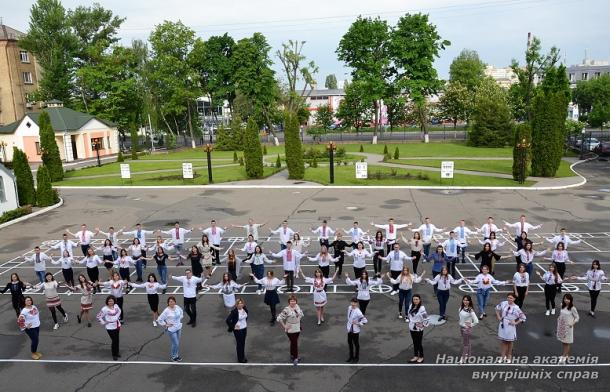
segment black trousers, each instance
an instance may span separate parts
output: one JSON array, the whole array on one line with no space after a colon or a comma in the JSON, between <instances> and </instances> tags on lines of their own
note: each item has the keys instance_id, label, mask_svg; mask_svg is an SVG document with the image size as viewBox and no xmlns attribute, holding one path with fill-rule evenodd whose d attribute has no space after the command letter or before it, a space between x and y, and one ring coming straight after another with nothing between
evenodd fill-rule
<instances>
[{"instance_id":1,"label":"black trousers","mask_svg":"<svg viewBox=\"0 0 610 392\"><path fill-rule=\"evenodd\" d=\"M557 292L557 287L558 286L554 285L545 284L544 288L545 300L546 309L548 310L552 309L555 309L555 299Z\"/></svg>"},{"instance_id":2,"label":"black trousers","mask_svg":"<svg viewBox=\"0 0 610 392\"><path fill-rule=\"evenodd\" d=\"M25 304L25 298L22 294L17 296L15 295L11 295L11 300L14 311L15 310L17 317L19 317L21 310L24 308Z\"/></svg>"},{"instance_id":3,"label":"black trousers","mask_svg":"<svg viewBox=\"0 0 610 392\"><path fill-rule=\"evenodd\" d=\"M423 331L410 331L411 336L413 341L414 352L414 356L423 358L424 355L423 350Z\"/></svg>"},{"instance_id":4,"label":"black trousers","mask_svg":"<svg viewBox=\"0 0 610 392\"><path fill-rule=\"evenodd\" d=\"M324 278L328 278L329 276L330 270L330 266L318 266L322 273Z\"/></svg>"},{"instance_id":5,"label":"black trousers","mask_svg":"<svg viewBox=\"0 0 610 392\"><path fill-rule=\"evenodd\" d=\"M566 263L564 262L555 262L557 268L557 272L563 280L566 269Z\"/></svg>"},{"instance_id":6,"label":"black trousers","mask_svg":"<svg viewBox=\"0 0 610 392\"><path fill-rule=\"evenodd\" d=\"M365 271L366 267L358 268L360 267L353 267L354 272L355 276L355 279L360 279L360 276L361 278L363 272Z\"/></svg>"},{"instance_id":7,"label":"black trousers","mask_svg":"<svg viewBox=\"0 0 610 392\"><path fill-rule=\"evenodd\" d=\"M341 276L342 274L342 270L344 261L343 258L339 258L341 259L335 262L334 263L335 267L335 271L337 271L337 276Z\"/></svg>"},{"instance_id":8,"label":"black trousers","mask_svg":"<svg viewBox=\"0 0 610 392\"><path fill-rule=\"evenodd\" d=\"M62 272L65 282L69 285L73 287L74 285L74 278L73 269L71 268L67 269L62 269Z\"/></svg>"},{"instance_id":9,"label":"black trousers","mask_svg":"<svg viewBox=\"0 0 610 392\"><path fill-rule=\"evenodd\" d=\"M327 239L324 239L320 238L319 240L320 246L325 245L328 249L329 245L329 241L327 237Z\"/></svg>"},{"instance_id":10,"label":"black trousers","mask_svg":"<svg viewBox=\"0 0 610 392\"><path fill-rule=\"evenodd\" d=\"M370 301L371 300L360 300L360 299L358 300L360 309L363 314L364 315L365 315L367 307Z\"/></svg>"},{"instance_id":11,"label":"black trousers","mask_svg":"<svg viewBox=\"0 0 610 392\"><path fill-rule=\"evenodd\" d=\"M391 270L390 271L390 275L392 279L396 279L401 273L401 271ZM398 291L399 289L399 284L393 284L392 287L394 291Z\"/></svg>"},{"instance_id":12,"label":"black trousers","mask_svg":"<svg viewBox=\"0 0 610 392\"><path fill-rule=\"evenodd\" d=\"M348 340L349 352L349 358L355 359L359 359L359 353L360 349L359 340L359 333L349 332L348 331L347 342Z\"/></svg>"},{"instance_id":13,"label":"black trousers","mask_svg":"<svg viewBox=\"0 0 610 392\"><path fill-rule=\"evenodd\" d=\"M50 307L49 309L51 313L54 323L57 324L58 322L57 320L56 309L59 310L63 317L64 315L65 317L66 313L62 307L63 306L59 305L55 307Z\"/></svg>"},{"instance_id":14,"label":"black trousers","mask_svg":"<svg viewBox=\"0 0 610 392\"><path fill-rule=\"evenodd\" d=\"M216 247L216 248L212 248L214 259L214 264L220 265L220 252L218 248L220 247L220 244L213 244L214 247Z\"/></svg>"},{"instance_id":15,"label":"black trousers","mask_svg":"<svg viewBox=\"0 0 610 392\"><path fill-rule=\"evenodd\" d=\"M81 250L83 254L83 256L87 256L88 249L90 248L90 244L84 245L81 244Z\"/></svg>"},{"instance_id":16,"label":"black trousers","mask_svg":"<svg viewBox=\"0 0 610 392\"><path fill-rule=\"evenodd\" d=\"M37 352L39 341L39 327L34 327L36 328L29 328L25 329L25 332L31 340L31 353L33 353Z\"/></svg>"},{"instance_id":17,"label":"black trousers","mask_svg":"<svg viewBox=\"0 0 610 392\"><path fill-rule=\"evenodd\" d=\"M184 309L187 314L188 315L190 320L188 321L191 323L195 323L196 321L197 312L196 307L196 301L197 301L196 297L190 298L184 297Z\"/></svg>"},{"instance_id":18,"label":"black trousers","mask_svg":"<svg viewBox=\"0 0 610 392\"><path fill-rule=\"evenodd\" d=\"M109 330L107 328L107 332L111 340L111 348L112 356L114 357L118 357L119 353L119 329Z\"/></svg>"},{"instance_id":19,"label":"black trousers","mask_svg":"<svg viewBox=\"0 0 610 392\"><path fill-rule=\"evenodd\" d=\"M286 275L285 282L287 287L287 291L293 291L294 281L294 271L286 271L285 269L284 274Z\"/></svg>"},{"instance_id":20,"label":"black trousers","mask_svg":"<svg viewBox=\"0 0 610 392\"><path fill-rule=\"evenodd\" d=\"M419 262L421 258L421 252L417 251L411 251L411 257L415 257L416 258L412 260L413 269L412 273L415 274L417 273L417 270Z\"/></svg>"},{"instance_id":21,"label":"black trousers","mask_svg":"<svg viewBox=\"0 0 610 392\"><path fill-rule=\"evenodd\" d=\"M99 281L99 268L97 267L92 267L94 268L87 267L86 270L87 270L87 274L91 282L95 283L95 282Z\"/></svg>"},{"instance_id":22,"label":"black trousers","mask_svg":"<svg viewBox=\"0 0 610 392\"><path fill-rule=\"evenodd\" d=\"M124 320L125 312L123 308L124 297L116 297L116 302L119 307L121 310L120 320L121 322Z\"/></svg>"},{"instance_id":23,"label":"black trousers","mask_svg":"<svg viewBox=\"0 0 610 392\"><path fill-rule=\"evenodd\" d=\"M380 257L384 256L384 252L383 250L379 250L374 254L373 258L373 262L374 270L375 274L380 273L381 273L382 269L382 261Z\"/></svg>"},{"instance_id":24,"label":"black trousers","mask_svg":"<svg viewBox=\"0 0 610 392\"><path fill-rule=\"evenodd\" d=\"M600 290L589 290L591 305L590 310L593 312L595 312L598 297L600 293Z\"/></svg>"},{"instance_id":25,"label":"black trousers","mask_svg":"<svg viewBox=\"0 0 610 392\"><path fill-rule=\"evenodd\" d=\"M159 299L159 295L157 294L147 294L147 297L148 301L151 311L156 312L158 312Z\"/></svg>"},{"instance_id":26,"label":"black trousers","mask_svg":"<svg viewBox=\"0 0 610 392\"><path fill-rule=\"evenodd\" d=\"M247 333L247 328L243 328L245 329L241 329L235 330L233 332L235 337L236 343L236 350L238 362L244 362L245 358L245 344Z\"/></svg>"},{"instance_id":27,"label":"black trousers","mask_svg":"<svg viewBox=\"0 0 610 392\"><path fill-rule=\"evenodd\" d=\"M519 308L523 310L523 305L527 288L526 286L516 286L517 294L517 299L516 297L515 302L519 307Z\"/></svg>"}]
</instances>

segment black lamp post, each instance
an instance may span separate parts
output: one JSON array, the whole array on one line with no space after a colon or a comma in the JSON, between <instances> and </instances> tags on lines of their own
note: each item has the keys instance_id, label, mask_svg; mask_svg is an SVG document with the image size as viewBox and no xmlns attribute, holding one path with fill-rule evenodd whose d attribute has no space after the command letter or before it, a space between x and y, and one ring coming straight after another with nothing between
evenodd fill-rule
<instances>
[{"instance_id":1,"label":"black lamp post","mask_svg":"<svg viewBox=\"0 0 610 392\"><path fill-rule=\"evenodd\" d=\"M213 183L212 171L211 160L211 151L213 150L213 146L211 144L207 144L204 146L204 150L207 154L208 175L208 182L209 184Z\"/></svg>"},{"instance_id":2,"label":"black lamp post","mask_svg":"<svg viewBox=\"0 0 610 392\"><path fill-rule=\"evenodd\" d=\"M99 167L101 166L100 155L99 156L100 143L96 142L94 142L93 145L93 147L96 152L97 162L97 166Z\"/></svg>"},{"instance_id":3,"label":"black lamp post","mask_svg":"<svg viewBox=\"0 0 610 392\"><path fill-rule=\"evenodd\" d=\"M584 127L581 132L581 141L580 156L580 160L583 160L584 158L584 153L585 135L586 131Z\"/></svg>"},{"instance_id":4,"label":"black lamp post","mask_svg":"<svg viewBox=\"0 0 610 392\"><path fill-rule=\"evenodd\" d=\"M518 181L521 185L525 182L526 174L527 152L531 145L524 137L521 142L517 144L517 148L519 153L518 157L519 159L519 170Z\"/></svg>"},{"instance_id":5,"label":"black lamp post","mask_svg":"<svg viewBox=\"0 0 610 392\"><path fill-rule=\"evenodd\" d=\"M332 141L331 141L327 144L326 148L328 149L329 153L329 159L330 179L330 183L334 185L334 151L336 150L337 144Z\"/></svg>"}]
</instances>

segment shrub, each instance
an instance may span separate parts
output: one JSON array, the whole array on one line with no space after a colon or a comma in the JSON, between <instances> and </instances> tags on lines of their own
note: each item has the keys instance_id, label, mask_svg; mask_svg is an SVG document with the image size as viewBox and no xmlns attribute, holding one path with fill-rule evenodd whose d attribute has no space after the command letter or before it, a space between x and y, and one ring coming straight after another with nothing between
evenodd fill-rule
<instances>
[{"instance_id":1,"label":"shrub","mask_svg":"<svg viewBox=\"0 0 610 392\"><path fill-rule=\"evenodd\" d=\"M386 155L388 154L388 149L387 145L384 145L384 147L383 154Z\"/></svg>"},{"instance_id":2,"label":"shrub","mask_svg":"<svg viewBox=\"0 0 610 392\"><path fill-rule=\"evenodd\" d=\"M345 157L346 153L346 151L344 147L339 147L335 152L335 156L339 158L341 158Z\"/></svg>"},{"instance_id":3,"label":"shrub","mask_svg":"<svg viewBox=\"0 0 610 392\"><path fill-rule=\"evenodd\" d=\"M263 155L267 155L268 153L266 145L263 145Z\"/></svg>"},{"instance_id":4,"label":"shrub","mask_svg":"<svg viewBox=\"0 0 610 392\"><path fill-rule=\"evenodd\" d=\"M37 188L36 192L37 196L37 205L41 207L51 206L57 202L57 195L52 188L50 176L48 169L45 165L41 165L37 171Z\"/></svg>"},{"instance_id":5,"label":"shrub","mask_svg":"<svg viewBox=\"0 0 610 392\"><path fill-rule=\"evenodd\" d=\"M313 160L311 161L310 166L313 168L317 168L318 166L317 157L314 156Z\"/></svg>"},{"instance_id":6,"label":"shrub","mask_svg":"<svg viewBox=\"0 0 610 392\"><path fill-rule=\"evenodd\" d=\"M263 176L263 154L259 136L258 128L255 121L251 118L248 122L247 127L243 135L244 149L244 156L246 169L246 173L249 178L259 178Z\"/></svg>"},{"instance_id":7,"label":"shrub","mask_svg":"<svg viewBox=\"0 0 610 392\"><path fill-rule=\"evenodd\" d=\"M278 153L277 158L275 165L277 168L281 168L281 161L280 156Z\"/></svg>"},{"instance_id":8,"label":"shrub","mask_svg":"<svg viewBox=\"0 0 610 392\"><path fill-rule=\"evenodd\" d=\"M55 133L52 127L49 115L45 110L39 115L39 127L40 147L42 151L42 162L48 169L51 181L61 181L64 177L64 172L59 150L55 138Z\"/></svg>"},{"instance_id":9,"label":"shrub","mask_svg":"<svg viewBox=\"0 0 610 392\"><path fill-rule=\"evenodd\" d=\"M361 143L359 150L359 152L364 152L364 149L362 144Z\"/></svg>"},{"instance_id":10,"label":"shrub","mask_svg":"<svg viewBox=\"0 0 610 392\"><path fill-rule=\"evenodd\" d=\"M239 164L240 166L244 166L245 162L244 163L244 158L245 157L241 156L239 158Z\"/></svg>"},{"instance_id":11,"label":"shrub","mask_svg":"<svg viewBox=\"0 0 610 392\"><path fill-rule=\"evenodd\" d=\"M138 158L138 143L139 143L137 131L136 126L137 125L133 124L131 126L130 140L131 138L131 159L133 160L137 160Z\"/></svg>"},{"instance_id":12,"label":"shrub","mask_svg":"<svg viewBox=\"0 0 610 392\"><path fill-rule=\"evenodd\" d=\"M304 175L304 165L301 142L298 120L296 114L291 112L286 112L285 117L285 155L290 179L303 179Z\"/></svg>"},{"instance_id":13,"label":"shrub","mask_svg":"<svg viewBox=\"0 0 610 392\"><path fill-rule=\"evenodd\" d=\"M27 155L22 151L16 147L13 147L13 168L16 179L18 192L19 202L20 205L35 205L36 201L36 194L32 172L28 162Z\"/></svg>"},{"instance_id":14,"label":"shrub","mask_svg":"<svg viewBox=\"0 0 610 392\"><path fill-rule=\"evenodd\" d=\"M125 161L124 157L121 151L120 150L117 156L117 162L121 163Z\"/></svg>"},{"instance_id":15,"label":"shrub","mask_svg":"<svg viewBox=\"0 0 610 392\"><path fill-rule=\"evenodd\" d=\"M234 163L238 162L238 156L236 151L234 151L233 157L233 161Z\"/></svg>"},{"instance_id":16,"label":"shrub","mask_svg":"<svg viewBox=\"0 0 610 392\"><path fill-rule=\"evenodd\" d=\"M397 160L398 160L400 156L399 149L400 148L396 147L394 153L394 159Z\"/></svg>"},{"instance_id":17,"label":"shrub","mask_svg":"<svg viewBox=\"0 0 610 392\"><path fill-rule=\"evenodd\" d=\"M0 224L5 223L7 222L29 214L32 212L32 206L30 205L26 205L16 209L10 210L3 213L0 217Z\"/></svg>"}]
</instances>

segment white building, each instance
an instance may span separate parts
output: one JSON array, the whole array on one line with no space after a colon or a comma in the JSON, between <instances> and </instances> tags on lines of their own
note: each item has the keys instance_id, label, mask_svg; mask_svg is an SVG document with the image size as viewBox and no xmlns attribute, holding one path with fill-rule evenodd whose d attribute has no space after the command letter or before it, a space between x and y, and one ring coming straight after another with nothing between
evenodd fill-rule
<instances>
[{"instance_id":1,"label":"white building","mask_svg":"<svg viewBox=\"0 0 610 392\"><path fill-rule=\"evenodd\" d=\"M2 164L0 164L0 215L7 211L15 209L19 207L18 200L18 196L16 183L16 179L12 172L8 169Z\"/></svg>"},{"instance_id":2,"label":"white building","mask_svg":"<svg viewBox=\"0 0 610 392\"><path fill-rule=\"evenodd\" d=\"M496 67L492 65L487 65L484 71L484 74L494 79L501 87L508 88L513 84L517 83L518 81L517 75L514 72L511 67Z\"/></svg>"}]
</instances>

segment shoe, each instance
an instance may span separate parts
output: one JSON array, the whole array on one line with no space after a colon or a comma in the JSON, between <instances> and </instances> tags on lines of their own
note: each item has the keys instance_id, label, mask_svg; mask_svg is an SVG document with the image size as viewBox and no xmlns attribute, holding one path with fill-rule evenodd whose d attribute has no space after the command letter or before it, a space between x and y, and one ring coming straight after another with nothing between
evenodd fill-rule
<instances>
[{"instance_id":1,"label":"shoe","mask_svg":"<svg viewBox=\"0 0 610 392\"><path fill-rule=\"evenodd\" d=\"M36 354L38 353L32 353L31 356L32 359L34 360L38 360L41 358Z\"/></svg>"},{"instance_id":2,"label":"shoe","mask_svg":"<svg viewBox=\"0 0 610 392\"><path fill-rule=\"evenodd\" d=\"M417 363L419 364L424 362L424 358L422 357L421 357L417 359L416 363Z\"/></svg>"},{"instance_id":3,"label":"shoe","mask_svg":"<svg viewBox=\"0 0 610 392\"><path fill-rule=\"evenodd\" d=\"M191 320L185 324L189 325L193 324L193 321Z\"/></svg>"},{"instance_id":4,"label":"shoe","mask_svg":"<svg viewBox=\"0 0 610 392\"><path fill-rule=\"evenodd\" d=\"M118 360L118 357L117 356L113 356L113 360L116 361Z\"/></svg>"},{"instance_id":5,"label":"shoe","mask_svg":"<svg viewBox=\"0 0 610 392\"><path fill-rule=\"evenodd\" d=\"M241 363L248 363L248 360L246 359L241 360L243 361L238 361Z\"/></svg>"},{"instance_id":6,"label":"shoe","mask_svg":"<svg viewBox=\"0 0 610 392\"><path fill-rule=\"evenodd\" d=\"M68 321L68 316L67 312L64 316L63 320L66 324Z\"/></svg>"},{"instance_id":7,"label":"shoe","mask_svg":"<svg viewBox=\"0 0 610 392\"><path fill-rule=\"evenodd\" d=\"M321 325L321 321L319 319L317 322L318 327L319 326Z\"/></svg>"},{"instance_id":8,"label":"shoe","mask_svg":"<svg viewBox=\"0 0 610 392\"><path fill-rule=\"evenodd\" d=\"M595 312L591 311L589 311L588 315L594 318L595 318Z\"/></svg>"},{"instance_id":9,"label":"shoe","mask_svg":"<svg viewBox=\"0 0 610 392\"><path fill-rule=\"evenodd\" d=\"M392 296L397 294L399 292L392 290L394 291L391 291L390 295L392 295Z\"/></svg>"},{"instance_id":10,"label":"shoe","mask_svg":"<svg viewBox=\"0 0 610 392\"><path fill-rule=\"evenodd\" d=\"M416 363L418 359L418 357L414 357L407 362L411 363Z\"/></svg>"},{"instance_id":11,"label":"shoe","mask_svg":"<svg viewBox=\"0 0 610 392\"><path fill-rule=\"evenodd\" d=\"M487 317L487 314L485 313L483 313L483 317Z\"/></svg>"},{"instance_id":12,"label":"shoe","mask_svg":"<svg viewBox=\"0 0 610 392\"><path fill-rule=\"evenodd\" d=\"M440 316L439 319L439 321L446 321L446 316Z\"/></svg>"},{"instance_id":13,"label":"shoe","mask_svg":"<svg viewBox=\"0 0 610 392\"><path fill-rule=\"evenodd\" d=\"M479 319L483 319L484 318L484 314L482 312L479 316Z\"/></svg>"},{"instance_id":14,"label":"shoe","mask_svg":"<svg viewBox=\"0 0 610 392\"><path fill-rule=\"evenodd\" d=\"M259 289L257 289L256 292L257 295L260 295L261 294L261 290Z\"/></svg>"},{"instance_id":15,"label":"shoe","mask_svg":"<svg viewBox=\"0 0 610 392\"><path fill-rule=\"evenodd\" d=\"M168 290L164 289L162 290L162 294L166 294L166 291Z\"/></svg>"},{"instance_id":16,"label":"shoe","mask_svg":"<svg viewBox=\"0 0 610 392\"><path fill-rule=\"evenodd\" d=\"M80 324L82 320L81 321L81 316L79 315L75 316L77 317L77 321L79 325Z\"/></svg>"},{"instance_id":17,"label":"shoe","mask_svg":"<svg viewBox=\"0 0 610 392\"><path fill-rule=\"evenodd\" d=\"M153 321L152 325L153 323L153 327L157 327L158 325L156 321Z\"/></svg>"},{"instance_id":18,"label":"shoe","mask_svg":"<svg viewBox=\"0 0 610 392\"><path fill-rule=\"evenodd\" d=\"M57 323L55 324L54 325L53 330L55 330L59 329L59 324Z\"/></svg>"},{"instance_id":19,"label":"shoe","mask_svg":"<svg viewBox=\"0 0 610 392\"><path fill-rule=\"evenodd\" d=\"M195 328L196 326L196 322L193 322L191 325L192 328Z\"/></svg>"},{"instance_id":20,"label":"shoe","mask_svg":"<svg viewBox=\"0 0 610 392\"><path fill-rule=\"evenodd\" d=\"M545 315L548 316L550 315L550 310L546 310Z\"/></svg>"},{"instance_id":21,"label":"shoe","mask_svg":"<svg viewBox=\"0 0 610 392\"><path fill-rule=\"evenodd\" d=\"M122 354L117 354L117 358L118 356L120 359L121 355Z\"/></svg>"},{"instance_id":22,"label":"shoe","mask_svg":"<svg viewBox=\"0 0 610 392\"><path fill-rule=\"evenodd\" d=\"M398 313L398 319L403 319L403 317L402 313Z\"/></svg>"},{"instance_id":23,"label":"shoe","mask_svg":"<svg viewBox=\"0 0 610 392\"><path fill-rule=\"evenodd\" d=\"M34 353L38 356L38 359L42 358L43 355L41 354L43 353L37 352Z\"/></svg>"},{"instance_id":24,"label":"shoe","mask_svg":"<svg viewBox=\"0 0 610 392\"><path fill-rule=\"evenodd\" d=\"M298 365L299 361L298 357L297 359L296 357L293 361L293 365L296 366Z\"/></svg>"},{"instance_id":25,"label":"shoe","mask_svg":"<svg viewBox=\"0 0 610 392\"><path fill-rule=\"evenodd\" d=\"M91 323L89 321L87 324L87 327L91 327Z\"/></svg>"},{"instance_id":26,"label":"shoe","mask_svg":"<svg viewBox=\"0 0 610 392\"><path fill-rule=\"evenodd\" d=\"M321 318L321 322L324 323L325 323L325 322L324 318Z\"/></svg>"},{"instance_id":27,"label":"shoe","mask_svg":"<svg viewBox=\"0 0 610 392\"><path fill-rule=\"evenodd\" d=\"M359 362L359 358L357 357L354 358L352 363L358 363Z\"/></svg>"},{"instance_id":28,"label":"shoe","mask_svg":"<svg viewBox=\"0 0 610 392\"><path fill-rule=\"evenodd\" d=\"M555 309L554 307L551 311L551 315L555 315Z\"/></svg>"},{"instance_id":29,"label":"shoe","mask_svg":"<svg viewBox=\"0 0 610 392\"><path fill-rule=\"evenodd\" d=\"M352 363L354 359L353 357L350 357L344 362L348 363Z\"/></svg>"}]
</instances>

